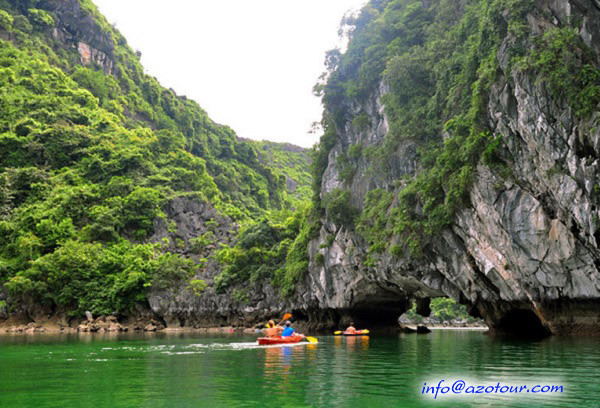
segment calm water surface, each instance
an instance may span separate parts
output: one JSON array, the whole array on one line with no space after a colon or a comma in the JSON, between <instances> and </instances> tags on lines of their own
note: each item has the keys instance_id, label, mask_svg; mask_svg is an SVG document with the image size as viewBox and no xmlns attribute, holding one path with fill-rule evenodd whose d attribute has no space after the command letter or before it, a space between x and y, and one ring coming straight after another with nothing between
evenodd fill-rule
<instances>
[{"instance_id":1,"label":"calm water surface","mask_svg":"<svg viewBox=\"0 0 600 408\"><path fill-rule=\"evenodd\" d=\"M300 407L453 407L490 406L523 407L554 406L600 407L600 340L591 338L552 338L541 341L514 341L494 339L475 331L438 330L428 335L402 335L391 337L349 338L319 337L320 343L280 347L257 347L254 337L192 334L100 335L0 335L0 407L251 407L255 406ZM422 397L423 382L436 383L442 379L463 379L469 383L495 383L500 382L532 385L549 383L565 386L562 394L477 395L470 398Z\"/></svg>"}]
</instances>

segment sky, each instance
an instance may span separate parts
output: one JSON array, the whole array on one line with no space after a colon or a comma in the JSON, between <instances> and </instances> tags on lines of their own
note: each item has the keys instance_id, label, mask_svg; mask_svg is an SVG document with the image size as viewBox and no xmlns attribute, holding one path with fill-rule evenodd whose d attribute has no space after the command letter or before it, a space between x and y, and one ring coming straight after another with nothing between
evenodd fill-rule
<instances>
[{"instance_id":1,"label":"sky","mask_svg":"<svg viewBox=\"0 0 600 408\"><path fill-rule=\"evenodd\" d=\"M171 0L93 0L100 10L125 36L133 49L141 51L143 64L147 74L154 76L166 87L197 101L215 122L230 126L240 137L291 143L306 147L312 146L321 135L308 133L312 123L320 120L322 111L320 100L312 94L312 88L325 68L324 63L325 51L344 45L338 36L339 23L348 10L360 8L367 0Z\"/></svg>"}]
</instances>

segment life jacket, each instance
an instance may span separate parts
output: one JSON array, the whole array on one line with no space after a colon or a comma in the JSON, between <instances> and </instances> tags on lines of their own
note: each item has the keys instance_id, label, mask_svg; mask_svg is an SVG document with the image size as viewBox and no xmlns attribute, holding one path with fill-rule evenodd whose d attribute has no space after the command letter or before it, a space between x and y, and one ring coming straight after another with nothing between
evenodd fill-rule
<instances>
[{"instance_id":1,"label":"life jacket","mask_svg":"<svg viewBox=\"0 0 600 408\"><path fill-rule=\"evenodd\" d=\"M292 327L287 327L283 329L282 335L283 337L287 337L292 336L294 335L295 331Z\"/></svg>"}]
</instances>

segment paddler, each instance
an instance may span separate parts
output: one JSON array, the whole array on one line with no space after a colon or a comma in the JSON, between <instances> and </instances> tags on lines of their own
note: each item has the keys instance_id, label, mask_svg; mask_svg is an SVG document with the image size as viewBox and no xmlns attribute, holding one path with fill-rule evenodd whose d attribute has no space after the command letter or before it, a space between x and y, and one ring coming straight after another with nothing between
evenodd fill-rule
<instances>
[{"instance_id":1,"label":"paddler","mask_svg":"<svg viewBox=\"0 0 600 408\"><path fill-rule=\"evenodd\" d=\"M285 326L281 335L283 337L295 336L295 330L291 327L291 323L289 320L285 322Z\"/></svg>"},{"instance_id":2,"label":"paddler","mask_svg":"<svg viewBox=\"0 0 600 408\"><path fill-rule=\"evenodd\" d=\"M279 337L281 333L284 329L280 326L275 324L274 320L270 320L267 324L266 335L266 337L272 338Z\"/></svg>"},{"instance_id":3,"label":"paddler","mask_svg":"<svg viewBox=\"0 0 600 408\"><path fill-rule=\"evenodd\" d=\"M345 330L345 334L356 334L356 329L353 322L351 322L349 327Z\"/></svg>"}]
</instances>

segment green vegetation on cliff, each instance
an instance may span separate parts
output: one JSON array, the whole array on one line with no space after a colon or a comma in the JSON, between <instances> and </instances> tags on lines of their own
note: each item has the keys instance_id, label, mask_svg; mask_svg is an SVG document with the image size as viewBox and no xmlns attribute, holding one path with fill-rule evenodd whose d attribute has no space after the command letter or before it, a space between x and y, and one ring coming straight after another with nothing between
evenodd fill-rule
<instances>
[{"instance_id":1,"label":"green vegetation on cliff","mask_svg":"<svg viewBox=\"0 0 600 408\"><path fill-rule=\"evenodd\" d=\"M314 163L315 205L322 207L330 220L327 203L320 200L321 178L328 164L328 157L338 135L350 124L354 129L369 128L369 116L354 110L381 89L389 130L383 142L375 146L350 145L337 156L336 166L343 185L349 187L354 176L356 159L362 156L371 164L370 172L390 173L394 154L402 141L413 141L418 145L419 169L414 177L406 177L391 183L390 190L376 189L368 192L364 209L355 222L357 230L370 244L370 264L374 254L387 250L398 256L408 254L419 257L426 239L452 223L457 210L468 205L469 192L478 165L483 164L497 169L501 175L509 174L508 165L500 160L498 152L503 142L502 135L492 135L488 125L488 97L491 86L500 78L499 51L507 57L508 70L518 74L532 73L547 85L556 100L565 100L581 118L597 111L600 100L600 71L595 67L596 55L584 44L575 27L552 28L537 36L531 36L526 18L533 5L533 0L483 0L467 2L456 0L429 2L414 0L372 0L355 16L345 19L346 30L351 34L347 52L330 51L327 58L328 73L327 80L314 88L322 95L325 106L323 121L325 133L320 142ZM392 246L391 236L399 236L400 242ZM336 196L342 196L342 191L334 191Z\"/></svg>"},{"instance_id":2,"label":"green vegetation on cliff","mask_svg":"<svg viewBox=\"0 0 600 408\"><path fill-rule=\"evenodd\" d=\"M156 79L145 74L136 54L130 49L121 34L108 24L89 0L33 1L0 0L0 282L8 290L10 308L25 311L29 306L40 305L50 310L81 315L86 309L98 314L125 312L137 302L143 301L149 288L160 288L184 284L199 294L205 289L204 281L190 279L201 265L167 251L166 245L149 243L156 218L164 218L163 208L173 197L184 196L210 203L224 214L245 224L292 206L303 200L304 191L300 190L288 198L285 176L296 177L300 189L308 184L299 153L286 157L286 151L277 151L277 170L262 163L255 147L237 139L232 130L214 123L196 103L160 86Z\"/></svg>"},{"instance_id":3,"label":"green vegetation on cliff","mask_svg":"<svg viewBox=\"0 0 600 408\"><path fill-rule=\"evenodd\" d=\"M310 155L308 150L300 147L285 143L276 143L268 141L261 141L245 140L254 147L258 155L258 158L261 163L269 166L274 173L284 177L288 194L288 200L295 208L305 203L310 202L312 177L310 171L311 164Z\"/></svg>"},{"instance_id":4,"label":"green vegetation on cliff","mask_svg":"<svg viewBox=\"0 0 600 408\"><path fill-rule=\"evenodd\" d=\"M585 117L590 115L597 110L600 103L600 70L593 64L597 57L591 49L583 43L575 28L571 27L549 29L542 35L535 38L535 48L530 51L528 55L520 60L523 69L536 69L549 84L554 97L558 99L565 97L570 105L576 111L577 115Z\"/></svg>"},{"instance_id":5,"label":"green vegetation on cliff","mask_svg":"<svg viewBox=\"0 0 600 408\"><path fill-rule=\"evenodd\" d=\"M279 223L264 219L243 229L236 244L233 248L225 248L218 255L219 260L226 265L222 273L215 278L215 287L217 292L221 293L230 286L241 283L252 284L263 282L267 282L280 289L282 295L291 295L295 285L308 269L309 261L307 246L310 240L315 238L320 224L314 221L315 216L312 207L308 206L293 213L283 213L283 222Z\"/></svg>"},{"instance_id":6,"label":"green vegetation on cliff","mask_svg":"<svg viewBox=\"0 0 600 408\"><path fill-rule=\"evenodd\" d=\"M400 193L377 190L368 193L364 210L357 221L357 230L369 241L371 253L390 249L399 256L406 250L416 256L422 251L423 237L432 235L451 223L456 210L465 204L476 167L482 158L487 164L493 164L501 139L491 137L484 121L488 90L498 76L497 53L503 38L510 35L516 45L526 33L525 15L533 3L528 0L484 0L472 2L449 0L426 2L411 0L378 0L371 2L356 16L347 20L351 35L348 50L343 54L331 52L329 62L330 71L327 81L315 87L322 94L326 110L323 122L326 132L318 148L318 158L315 162L315 179L319 180L327 164L327 154L334 144L336 131L349 122L354 126L365 126L364 111L353 117L347 107L367 99L384 83L387 90L382 97L390 129L383 143L376 147L348 149L349 156L365 155L372 165L374 171L389 172L390 158L403 140L415 141L420 147L419 158L421 169L415 177L396 181ZM341 175L351 172L337 161L340 179L349 182ZM390 248L391 235L399 235L401 244ZM516 46L511 49L514 58L523 57L523 51Z\"/></svg>"}]
</instances>

